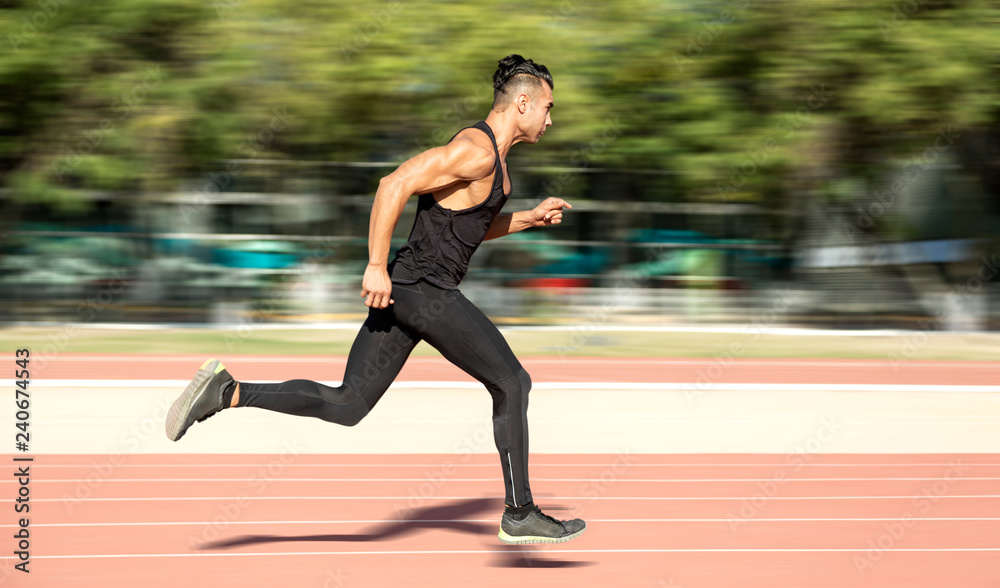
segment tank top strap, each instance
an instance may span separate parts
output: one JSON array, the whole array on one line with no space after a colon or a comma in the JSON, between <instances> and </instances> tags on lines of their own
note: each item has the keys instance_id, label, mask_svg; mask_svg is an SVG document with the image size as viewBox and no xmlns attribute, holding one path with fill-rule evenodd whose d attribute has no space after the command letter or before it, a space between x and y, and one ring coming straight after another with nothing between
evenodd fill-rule
<instances>
[{"instance_id":1,"label":"tank top strap","mask_svg":"<svg viewBox=\"0 0 1000 588\"><path fill-rule=\"evenodd\" d=\"M504 179L502 166L500 162L500 157L498 147L492 130L485 121L479 121L471 128L476 128L484 132L489 137L494 148L495 158L495 165L496 169L492 189L494 191L499 187L501 196L504 194L503 187Z\"/></svg>"},{"instance_id":2,"label":"tank top strap","mask_svg":"<svg viewBox=\"0 0 1000 588\"><path fill-rule=\"evenodd\" d=\"M488 135L498 157L499 155L498 147L492 130L485 121L480 121L469 127L465 127L456 132L448 142L449 143L454 140L455 137L463 131L472 128L479 129Z\"/></svg>"},{"instance_id":3,"label":"tank top strap","mask_svg":"<svg viewBox=\"0 0 1000 588\"><path fill-rule=\"evenodd\" d=\"M476 123L470 128L476 128L482 131L488 135L494 148L495 153L499 159L499 153L497 144L492 130L485 121L480 121Z\"/></svg>"}]
</instances>

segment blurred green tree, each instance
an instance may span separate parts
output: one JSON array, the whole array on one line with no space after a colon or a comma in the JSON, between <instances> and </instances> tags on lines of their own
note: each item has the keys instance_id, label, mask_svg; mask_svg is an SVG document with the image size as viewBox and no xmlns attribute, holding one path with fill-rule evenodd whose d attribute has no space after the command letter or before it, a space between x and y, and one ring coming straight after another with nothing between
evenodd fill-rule
<instances>
[{"instance_id":1,"label":"blurred green tree","mask_svg":"<svg viewBox=\"0 0 1000 588\"><path fill-rule=\"evenodd\" d=\"M0 184L24 199L72 199L75 188L135 191L176 189L201 176L219 159L398 160L449 138L459 127L484 117L492 100L491 75L498 59L513 51L547 64L556 77L554 127L543 148L511 156L538 165L579 165L663 171L676 175L643 197L664 200L751 201L782 209L797 182L830 175L868 179L922 152L944 128L959 133L996 128L1000 114L998 6L987 0L878 0L861 4L844 0L740 0L694 3L637 0L609 3L562 0L505 3L401 1L378 3L304 0L290 4L276 0L55 0L0 3L0 29L7 35L0 59ZM281 131L270 125L276 112L286 113Z\"/></svg>"}]
</instances>

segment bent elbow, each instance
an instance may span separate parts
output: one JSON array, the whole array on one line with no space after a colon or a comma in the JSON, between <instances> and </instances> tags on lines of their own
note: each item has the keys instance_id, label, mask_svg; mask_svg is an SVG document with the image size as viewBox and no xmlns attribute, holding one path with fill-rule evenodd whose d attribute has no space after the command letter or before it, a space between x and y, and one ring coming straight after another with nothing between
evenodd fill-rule
<instances>
[{"instance_id":1,"label":"bent elbow","mask_svg":"<svg viewBox=\"0 0 1000 588\"><path fill-rule=\"evenodd\" d=\"M378 190L376 196L381 195L384 197L389 197L394 199L398 198L404 200L408 199L412 192L409 192L405 182L394 173L380 178Z\"/></svg>"}]
</instances>

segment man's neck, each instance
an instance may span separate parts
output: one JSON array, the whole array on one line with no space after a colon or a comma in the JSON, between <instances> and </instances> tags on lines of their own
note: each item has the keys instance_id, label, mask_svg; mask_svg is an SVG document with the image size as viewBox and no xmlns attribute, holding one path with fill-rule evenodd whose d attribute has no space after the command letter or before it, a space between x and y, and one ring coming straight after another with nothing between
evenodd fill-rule
<instances>
[{"instance_id":1,"label":"man's neck","mask_svg":"<svg viewBox=\"0 0 1000 588\"><path fill-rule=\"evenodd\" d=\"M491 110L485 121L492 131L493 131L499 153L502 158L506 158L506 156L513 144L517 143L516 132L516 127L511 119L505 112L501 113Z\"/></svg>"}]
</instances>

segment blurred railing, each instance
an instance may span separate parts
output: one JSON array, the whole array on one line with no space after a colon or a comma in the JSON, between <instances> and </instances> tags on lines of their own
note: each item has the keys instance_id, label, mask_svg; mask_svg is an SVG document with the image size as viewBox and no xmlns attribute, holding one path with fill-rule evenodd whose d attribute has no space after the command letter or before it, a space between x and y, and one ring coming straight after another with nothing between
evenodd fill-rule
<instances>
[{"instance_id":1,"label":"blurred railing","mask_svg":"<svg viewBox=\"0 0 1000 588\"><path fill-rule=\"evenodd\" d=\"M483 244L462 287L467 296L498 322L510 324L572 323L576 325L730 323L767 326L812 325L870 328L884 327L977 330L997 328L1000 291L990 282L964 294L918 272L909 279L863 266L776 272L765 263L784 257L782 245L763 243L687 243L548 240L527 238L493 240ZM329 322L361 320L366 312L358 294L368 251L364 238L277 235L60 231L16 231L6 236L7 249L0 261L0 321L168 322L232 324L274 322ZM518 267L516 261L536 250L559 250L555 261L533 260L534 265ZM572 273L596 257L604 263L598 272ZM685 267L682 255L705 258ZM689 270L693 267L706 269L704 276ZM728 275L735 266L741 276Z\"/></svg>"},{"instance_id":2,"label":"blurred railing","mask_svg":"<svg viewBox=\"0 0 1000 588\"><path fill-rule=\"evenodd\" d=\"M883 244L875 231L845 230L844 217L829 214L818 199L795 220L792 211L739 202L634 201L624 198L646 196L640 180L620 178L621 170L555 170L579 174L567 223L484 242L474 257L462 290L490 316L507 323L574 322L578 324L755 323L865 328L892 327L961 330L1000 329L996 270L978 258L992 247L988 239L901 240ZM259 161L225 191L199 189L193 181L187 190L164 193L79 192L81 213L74 216L44 205L17 203L9 191L0 190L0 321L67 321L203 323L357 321L366 313L358 295L367 256L367 228L372 199L370 185L391 163L341 164ZM513 176L518 193L546 196L552 186L543 179L552 169L528 167ZM393 238L394 248L402 244L413 221L415 202L408 203ZM538 199L511 199L505 210L530 210ZM789 230L802 220L814 228L797 232ZM252 187L272 189L268 192L244 191Z\"/></svg>"}]
</instances>

